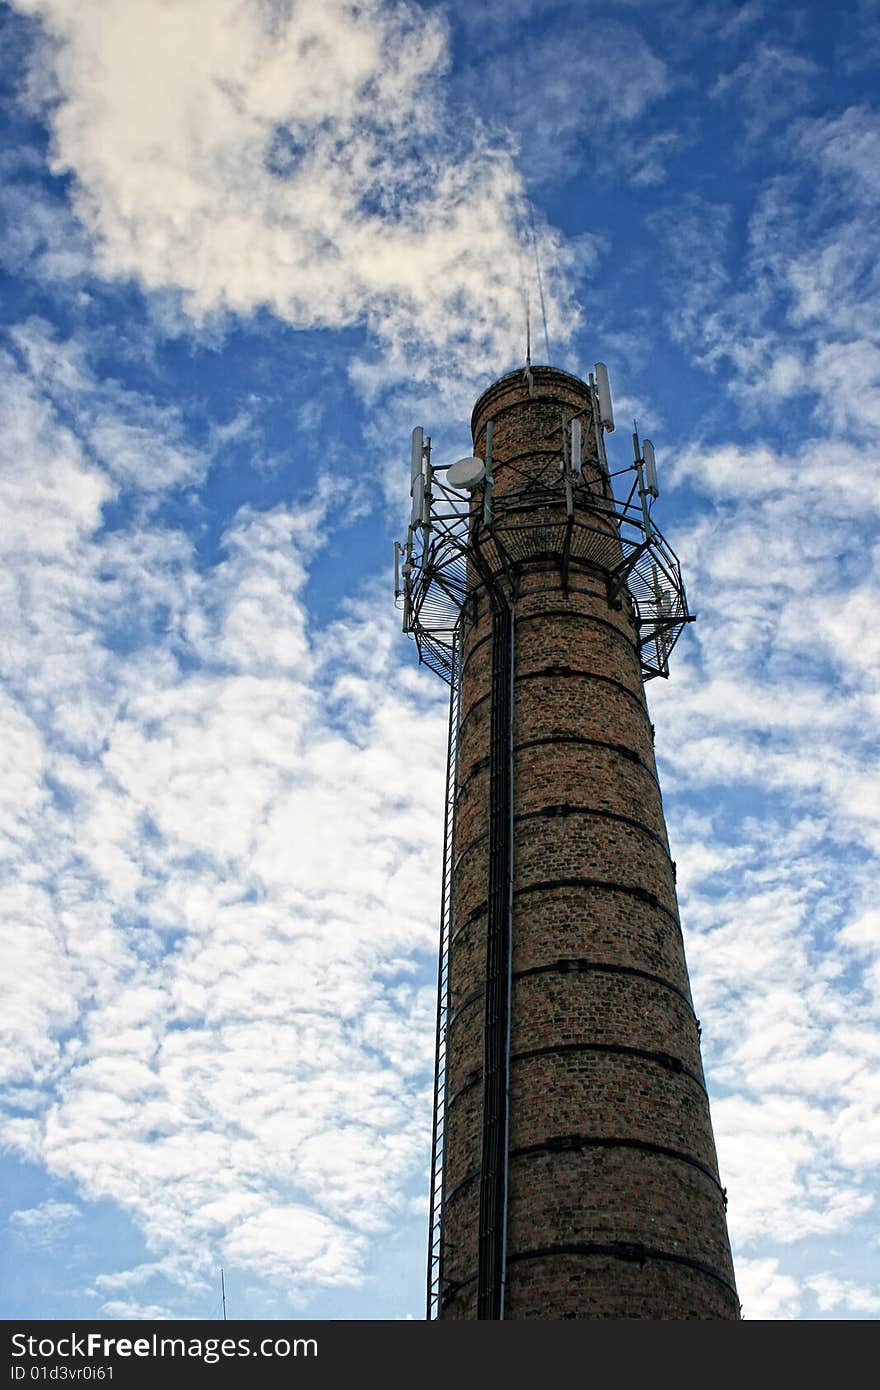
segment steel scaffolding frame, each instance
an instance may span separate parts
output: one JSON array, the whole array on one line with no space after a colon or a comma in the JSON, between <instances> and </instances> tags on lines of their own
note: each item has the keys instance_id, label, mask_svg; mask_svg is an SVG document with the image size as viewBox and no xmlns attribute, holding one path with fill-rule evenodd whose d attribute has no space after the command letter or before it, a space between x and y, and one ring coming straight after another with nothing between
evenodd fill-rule
<instances>
[{"instance_id":1,"label":"steel scaffolding frame","mask_svg":"<svg viewBox=\"0 0 880 1390\"><path fill-rule=\"evenodd\" d=\"M668 676L668 658L685 625L691 621L678 557L654 523L644 502L639 469L632 466L608 477L637 473L625 501L597 491L565 471L558 480L517 488L494 501L491 522L485 520L483 507L474 506L442 481L442 469L433 469L425 499L425 519L410 526L402 584L395 595L403 610L403 628L416 642L420 660L449 683L452 679L454 638L466 597L494 585L513 572L521 561L539 559L541 552L561 566L565 586L573 564L585 565L603 572L611 602L618 605L626 594L634 607L643 680Z\"/></svg>"}]
</instances>

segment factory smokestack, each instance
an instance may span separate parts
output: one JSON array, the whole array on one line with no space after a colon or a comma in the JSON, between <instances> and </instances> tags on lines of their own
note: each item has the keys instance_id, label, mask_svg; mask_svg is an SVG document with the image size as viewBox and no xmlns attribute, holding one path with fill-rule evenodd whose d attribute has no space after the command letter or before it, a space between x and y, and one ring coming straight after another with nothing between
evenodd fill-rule
<instances>
[{"instance_id":1,"label":"factory smokestack","mask_svg":"<svg viewBox=\"0 0 880 1390\"><path fill-rule=\"evenodd\" d=\"M531 367L502 377L479 398L472 416L474 456L446 468L432 463L430 438L413 432L412 521L406 546L395 547L396 590L422 659L449 681L451 689L427 1316L458 1319L549 1318L737 1319L739 1312L695 1017L691 999L643 680L667 673L668 654L689 617L678 561L652 522L651 507L658 491L653 447L633 436L635 459L615 474L608 467L603 433L614 428L607 371L601 363L587 383L554 368Z\"/></svg>"}]
</instances>

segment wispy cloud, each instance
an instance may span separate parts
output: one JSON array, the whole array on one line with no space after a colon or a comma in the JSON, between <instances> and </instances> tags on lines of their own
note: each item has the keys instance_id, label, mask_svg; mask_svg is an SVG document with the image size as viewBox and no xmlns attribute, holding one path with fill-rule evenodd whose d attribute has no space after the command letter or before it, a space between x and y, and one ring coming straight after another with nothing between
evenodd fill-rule
<instances>
[{"instance_id":1,"label":"wispy cloud","mask_svg":"<svg viewBox=\"0 0 880 1390\"><path fill-rule=\"evenodd\" d=\"M755 1259L740 1258L737 1262L737 1278L744 1318L751 1320L789 1320L798 1317L801 1307L801 1297L798 1284L795 1279L779 1270L779 1261L773 1258Z\"/></svg>"},{"instance_id":2,"label":"wispy cloud","mask_svg":"<svg viewBox=\"0 0 880 1390\"><path fill-rule=\"evenodd\" d=\"M208 464L205 455L192 445L186 423L177 405L162 405L106 376L96 377L83 344L75 339L61 340L46 321L33 319L11 330L10 339L34 384L73 426L94 461L102 466L115 482L147 493L202 481Z\"/></svg>"},{"instance_id":3,"label":"wispy cloud","mask_svg":"<svg viewBox=\"0 0 880 1390\"><path fill-rule=\"evenodd\" d=\"M679 798L705 797L706 814L681 824L682 904L695 997L707 1020L704 1041L714 1092L713 1118L725 1180L731 1189L730 1229L738 1248L749 1251L768 1238L780 1244L852 1229L875 1209L871 1181L880 1091L876 1084L878 997L866 933L857 926L870 900L870 879L880 847L880 786L876 774L876 670L862 622L863 583L876 588L872 550L860 554L858 569L848 563L852 510L857 507L867 536L877 529L877 507L863 493L857 448L815 440L791 457L767 446L692 448L680 457L670 474L712 500L712 509L679 537L701 621L670 687L650 691L662 735L659 745L675 845ZM746 1280L758 1281L757 1304L771 1316L796 1316L801 1297L772 1261L745 1261Z\"/></svg>"},{"instance_id":4,"label":"wispy cloud","mask_svg":"<svg viewBox=\"0 0 880 1390\"><path fill-rule=\"evenodd\" d=\"M633 127L667 95L674 82L670 69L636 26L606 16L561 9L543 15L539 31L525 44L518 29L499 11L493 18L481 6L475 22L484 26L469 46L467 63L456 88L463 106L468 103L468 92L478 85L497 130L514 139L518 165L533 187L597 168L607 173L613 167L637 184L661 183L665 176L664 157L680 138L670 128L634 135ZM621 72L637 74L637 80L620 82Z\"/></svg>"},{"instance_id":5,"label":"wispy cloud","mask_svg":"<svg viewBox=\"0 0 880 1390\"><path fill-rule=\"evenodd\" d=\"M355 1280L365 1255L364 1233L382 1229L422 1177L431 998L419 972L432 953L444 697L423 675L390 681L393 623L365 599L322 634L310 634L301 596L319 522L325 526L331 493L259 515L243 509L227 533L225 559L201 574L183 537L136 520L123 532L101 530L101 506L114 488L83 442L62 423L40 360L27 376L9 366L4 380L24 474L8 471L3 534L14 551L18 667L6 665L13 697L5 707L4 748L16 757L5 785L9 879L3 913L20 961L4 1014L12 1104L6 1138L18 1152L130 1212L156 1249L196 1270L218 1253L297 1288ZM128 654L120 658L114 613L128 613ZM410 749L424 743L427 760L416 782L410 776ZM22 524L25 497L41 509L42 526Z\"/></svg>"},{"instance_id":6,"label":"wispy cloud","mask_svg":"<svg viewBox=\"0 0 880 1390\"><path fill-rule=\"evenodd\" d=\"M207 1294L222 1260L303 1302L360 1288L385 1235L424 1217L445 691L404 661L390 603L375 577L379 494L404 506L406 461L395 448L415 399L439 451L463 436L472 393L523 353L521 279L534 276L527 193L556 207L565 235L533 211L554 350L592 361L600 346L579 337L578 293L600 255L615 252L606 304L649 267L620 346L651 378L621 382L620 413L647 392L661 400L678 457L661 456L662 502L700 620L678 648L672 682L649 688L745 1316L873 1316L878 1294L846 1249L876 1238L880 961L874 893L880 826L876 749L880 656L874 621L880 548L873 486L880 369L875 212L878 115L864 94L816 115L825 59L760 6L614 5L610 11L516 0L502 7L244 3L15 0L35 20L26 116L48 122L53 177L24 117L8 160L6 269L17 277L0 366L0 544L4 623L0 804L3 946L18 959L2 1014L9 1151L127 1214L145 1241L137 1255L94 1254L86 1295L105 1317L172 1317ZM56 1249L80 1231L74 1206L50 1199L11 1218L20 1242ZM706 125L743 119L752 135L718 177L693 113L715 84ZM270 335L265 380L238 391L235 370ZM715 397L700 415L674 377L680 359ZM352 554L343 520L372 524L369 553ZM357 391L341 415L326 382L347 372ZM597 233L599 200L585 170L599 172L610 213ZM310 356L323 364L297 394L296 368ZM216 357L213 401L199 403Z\"/></svg>"},{"instance_id":7,"label":"wispy cloud","mask_svg":"<svg viewBox=\"0 0 880 1390\"><path fill-rule=\"evenodd\" d=\"M807 1284L816 1296L819 1308L823 1311L830 1311L842 1307L848 1310L871 1315L880 1313L880 1294L853 1281L842 1280L826 1272L808 1278Z\"/></svg>"},{"instance_id":8,"label":"wispy cloud","mask_svg":"<svg viewBox=\"0 0 880 1390\"><path fill-rule=\"evenodd\" d=\"M382 361L361 369L364 386L389 379L475 381L520 354L522 335L521 263L527 228L523 180L505 146L488 142L476 102L467 119L446 109L439 80L449 65L447 29L439 12L373 1L355 8L340 1L291 9L227 0L209 6L193 0L157 11L151 0L105 0L98 9L71 8L54 0L23 0L19 7L39 16L54 43L50 51L57 87L50 114L54 138L53 169L74 175L74 208L93 241L96 268L106 277L132 277L149 290L179 290L191 315L249 314L264 305L296 327L365 325L382 345ZM564 279L567 250L550 228L539 226L547 296L557 342L565 341L577 326L577 314Z\"/></svg>"},{"instance_id":9,"label":"wispy cloud","mask_svg":"<svg viewBox=\"0 0 880 1390\"><path fill-rule=\"evenodd\" d=\"M43 1245L49 1245L80 1216L79 1208L69 1203L48 1199L35 1208L19 1209L11 1212L8 1219L10 1227L20 1236L28 1241Z\"/></svg>"},{"instance_id":10,"label":"wispy cloud","mask_svg":"<svg viewBox=\"0 0 880 1390\"><path fill-rule=\"evenodd\" d=\"M719 77L712 91L713 98L732 102L734 111L744 120L749 137L756 140L765 135L770 128L788 119L810 102L821 70L815 62L801 52L777 43L761 42L734 70Z\"/></svg>"},{"instance_id":11,"label":"wispy cloud","mask_svg":"<svg viewBox=\"0 0 880 1390\"><path fill-rule=\"evenodd\" d=\"M731 1190L730 1225L738 1249L750 1252L768 1238L781 1245L873 1223L880 1091L876 1084L877 974L866 921L880 843L880 786L876 775L877 653L868 612L878 583L878 505L866 482L877 396L877 324L866 289L873 274L873 230L867 213L874 118L861 107L836 118L804 121L791 132L791 171L767 181L751 215L745 277L737 275L730 209L693 202L693 236L678 251L684 312L673 320L681 342L728 382L731 402L769 420L781 402L788 402L790 451L754 439L746 446L700 440L681 453L670 474L712 504L677 535L700 618L690 654L682 653L674 688L651 693L668 744L663 748L665 785L674 798L698 792L712 809L683 839L683 910L696 998L708 1021L705 1037L721 1166ZM771 1258L737 1260L746 1316L799 1317L809 1293ZM845 1304L834 1275L819 1307L826 1312ZM803 179L810 181L810 204L803 204Z\"/></svg>"},{"instance_id":12,"label":"wispy cloud","mask_svg":"<svg viewBox=\"0 0 880 1390\"><path fill-rule=\"evenodd\" d=\"M165 1306L156 1304L141 1304L128 1300L109 1300L102 1305L100 1311L102 1316L110 1319L125 1320L140 1320L153 1321L174 1320L175 1314Z\"/></svg>"},{"instance_id":13,"label":"wispy cloud","mask_svg":"<svg viewBox=\"0 0 880 1390\"><path fill-rule=\"evenodd\" d=\"M674 233L665 214L653 213L650 225L668 249L672 274L666 284L671 306L669 329L706 367L729 374L729 389L754 412L800 399L810 404L816 431L832 429L871 439L877 428L879 317L877 311L878 268L874 208L878 192L872 153L880 137L877 112L853 106L838 116L803 119L792 124L779 147L779 168L762 182L749 216L745 248L738 247L731 206L691 195L676 212Z\"/></svg>"}]
</instances>

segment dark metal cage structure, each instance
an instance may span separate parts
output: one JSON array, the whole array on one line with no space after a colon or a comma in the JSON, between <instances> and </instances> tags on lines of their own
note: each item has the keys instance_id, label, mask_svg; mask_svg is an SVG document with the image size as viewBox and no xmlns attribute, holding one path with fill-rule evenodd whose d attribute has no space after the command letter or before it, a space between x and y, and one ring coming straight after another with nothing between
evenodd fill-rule
<instances>
[{"instance_id":1,"label":"dark metal cage structure","mask_svg":"<svg viewBox=\"0 0 880 1390\"><path fill-rule=\"evenodd\" d=\"M559 479L519 490L494 503L492 520L486 523L484 506L476 507L443 482L443 469L432 469L424 522L413 524L398 599L403 611L403 630L415 639L421 661L450 683L453 677L455 636L465 598L494 577L512 571L520 560L533 558L538 549L561 558L564 583L573 559L604 571L610 599L617 602L625 590L635 607L643 680L668 676L669 656L687 622L691 623L679 560L651 518L640 492L638 466L633 464L620 473L636 475L625 501L605 497L565 476L561 469Z\"/></svg>"}]
</instances>

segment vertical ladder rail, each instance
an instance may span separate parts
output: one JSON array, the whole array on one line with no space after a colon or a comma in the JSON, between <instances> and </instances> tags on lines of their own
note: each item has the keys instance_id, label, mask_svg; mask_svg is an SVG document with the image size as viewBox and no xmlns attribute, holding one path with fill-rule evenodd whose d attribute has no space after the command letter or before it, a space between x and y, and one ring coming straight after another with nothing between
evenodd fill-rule
<instances>
[{"instance_id":1,"label":"vertical ladder rail","mask_svg":"<svg viewBox=\"0 0 880 1390\"><path fill-rule=\"evenodd\" d=\"M509 1084L508 1079L511 971L512 775L511 745L512 733L513 609L498 604L492 617L492 654L489 857L489 884L484 1032L482 1148L480 1179L478 1231L477 1319L501 1320L504 1310L506 1248Z\"/></svg>"},{"instance_id":2,"label":"vertical ladder rail","mask_svg":"<svg viewBox=\"0 0 880 1390\"><path fill-rule=\"evenodd\" d=\"M445 1137L450 969L449 951L452 927L454 842L458 739L461 691L459 629L453 639L445 802L442 884L438 967L436 1033L427 1276L426 1320L442 1319L443 1275Z\"/></svg>"}]
</instances>

